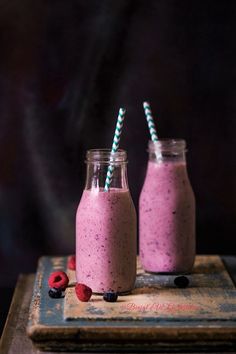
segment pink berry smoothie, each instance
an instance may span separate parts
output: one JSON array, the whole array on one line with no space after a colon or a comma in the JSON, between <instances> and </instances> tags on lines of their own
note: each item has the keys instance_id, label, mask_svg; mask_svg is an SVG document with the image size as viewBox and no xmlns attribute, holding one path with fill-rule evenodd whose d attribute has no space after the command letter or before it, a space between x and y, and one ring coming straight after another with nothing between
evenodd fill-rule
<instances>
[{"instance_id":1,"label":"pink berry smoothie","mask_svg":"<svg viewBox=\"0 0 236 354\"><path fill-rule=\"evenodd\" d=\"M139 203L140 259L143 267L146 271L162 273L187 273L191 271L194 262L195 254L195 199L188 177L185 161L158 162L148 161L147 172Z\"/></svg>"},{"instance_id":2,"label":"pink berry smoothie","mask_svg":"<svg viewBox=\"0 0 236 354\"><path fill-rule=\"evenodd\" d=\"M119 293L131 291L134 286L136 275L136 212L128 189L115 189L111 188L108 193L100 189L84 190L77 212L76 219L76 272L77 282L83 283L92 288L93 292L100 293L108 291L113 291Z\"/></svg>"}]
</instances>

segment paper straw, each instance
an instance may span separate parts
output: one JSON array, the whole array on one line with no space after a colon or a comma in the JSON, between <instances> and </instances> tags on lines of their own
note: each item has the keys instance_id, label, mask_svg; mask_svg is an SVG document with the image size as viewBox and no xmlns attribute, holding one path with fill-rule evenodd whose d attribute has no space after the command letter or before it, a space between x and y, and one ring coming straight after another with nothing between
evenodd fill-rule
<instances>
[{"instance_id":1,"label":"paper straw","mask_svg":"<svg viewBox=\"0 0 236 354\"><path fill-rule=\"evenodd\" d=\"M155 124L153 119L152 112L150 106L151 105L147 102L143 102L143 106L147 121L151 137L151 139L153 142L157 142L158 140L157 132L156 131Z\"/></svg>"},{"instance_id":2,"label":"paper straw","mask_svg":"<svg viewBox=\"0 0 236 354\"><path fill-rule=\"evenodd\" d=\"M116 152L118 151L121 133L122 133L123 122L125 117L125 111L127 111L123 108L120 108L119 111L116 127L111 151L111 155ZM114 168L114 166L113 165L109 165L105 182L105 191L107 192L109 189L111 184Z\"/></svg>"}]
</instances>

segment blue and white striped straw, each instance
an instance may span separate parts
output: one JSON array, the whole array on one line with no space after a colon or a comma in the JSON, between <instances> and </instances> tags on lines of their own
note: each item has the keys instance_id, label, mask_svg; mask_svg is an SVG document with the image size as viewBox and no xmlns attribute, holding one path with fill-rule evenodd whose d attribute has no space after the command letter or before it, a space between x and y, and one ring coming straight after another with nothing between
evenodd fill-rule
<instances>
[{"instance_id":1,"label":"blue and white striped straw","mask_svg":"<svg viewBox=\"0 0 236 354\"><path fill-rule=\"evenodd\" d=\"M127 111L123 108L120 108L119 111L116 127L111 151L111 155L116 152L118 151L121 133L122 133L123 122L125 117L125 112ZM108 192L110 187L114 170L114 166L113 165L109 165L105 182L105 186L104 190L107 192Z\"/></svg>"},{"instance_id":2,"label":"blue and white striped straw","mask_svg":"<svg viewBox=\"0 0 236 354\"><path fill-rule=\"evenodd\" d=\"M147 102L143 102L143 106L144 110L148 125L151 137L151 139L153 142L157 142L158 140L158 138L152 113L150 106L151 105Z\"/></svg>"}]
</instances>

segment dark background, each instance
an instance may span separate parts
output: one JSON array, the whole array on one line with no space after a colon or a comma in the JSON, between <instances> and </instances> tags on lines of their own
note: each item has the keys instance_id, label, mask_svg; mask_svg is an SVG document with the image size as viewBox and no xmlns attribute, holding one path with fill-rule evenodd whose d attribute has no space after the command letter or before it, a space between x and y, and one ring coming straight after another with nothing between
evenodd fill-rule
<instances>
[{"instance_id":1,"label":"dark background","mask_svg":"<svg viewBox=\"0 0 236 354\"><path fill-rule=\"evenodd\" d=\"M65 254L74 253L74 224L76 208L82 192L85 174L84 157L85 151L90 148L110 147L119 107L124 106L127 111L120 147L127 149L129 158L129 184L136 207L144 177L147 158L146 148L149 135L142 107L143 100L150 100L155 117L159 137L185 138L188 145L188 168L197 203L197 252L205 253L235 254L236 208L236 161L235 157L236 127L236 1L146 0L138 1L70 0L45 1L39 0L0 0L0 254L1 316L3 320L18 273L35 271L38 257L43 254Z\"/></svg>"}]
</instances>

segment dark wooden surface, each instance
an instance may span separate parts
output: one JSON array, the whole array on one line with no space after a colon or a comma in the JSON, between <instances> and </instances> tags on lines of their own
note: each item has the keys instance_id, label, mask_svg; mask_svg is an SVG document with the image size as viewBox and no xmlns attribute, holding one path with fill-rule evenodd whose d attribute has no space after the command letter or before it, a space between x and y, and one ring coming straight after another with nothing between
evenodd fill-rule
<instances>
[{"instance_id":1,"label":"dark wooden surface","mask_svg":"<svg viewBox=\"0 0 236 354\"><path fill-rule=\"evenodd\" d=\"M1 337L5 323L7 317L14 291L15 290L14 287L12 287L0 286L0 328L0 339ZM0 283L1 281L1 275L0 277Z\"/></svg>"},{"instance_id":2,"label":"dark wooden surface","mask_svg":"<svg viewBox=\"0 0 236 354\"><path fill-rule=\"evenodd\" d=\"M0 344L0 354L11 353L40 353L42 352L34 348L30 339L26 335L26 328L29 311L29 307L32 296L33 285L34 279L34 275L21 275L19 278L14 295L6 324ZM236 257L223 257L224 260L231 274L232 279L236 280ZM221 347L216 347L212 349L214 353L235 352L236 350L233 344L226 343L222 343ZM201 351L194 351L194 347L183 347L183 352L187 352L196 353ZM169 346L169 352L176 352L174 347ZM102 349L104 352L109 350L109 345ZM201 352L206 352L207 349L202 348ZM47 351L48 354L53 352Z\"/></svg>"}]
</instances>

